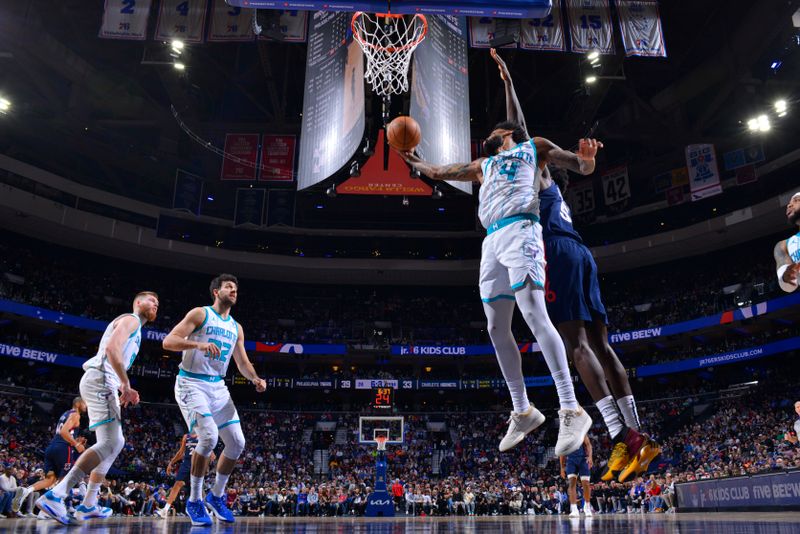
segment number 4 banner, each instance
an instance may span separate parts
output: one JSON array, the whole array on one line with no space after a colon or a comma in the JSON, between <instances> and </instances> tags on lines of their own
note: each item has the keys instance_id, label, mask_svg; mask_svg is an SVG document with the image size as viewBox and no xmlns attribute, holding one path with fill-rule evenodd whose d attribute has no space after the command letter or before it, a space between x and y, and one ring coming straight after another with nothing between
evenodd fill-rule
<instances>
[{"instance_id":1,"label":"number 4 banner","mask_svg":"<svg viewBox=\"0 0 800 534\"><path fill-rule=\"evenodd\" d=\"M109 39L143 40L146 38L148 17L152 0L106 0L104 13L99 37Z\"/></svg>"},{"instance_id":2,"label":"number 4 banner","mask_svg":"<svg viewBox=\"0 0 800 534\"><path fill-rule=\"evenodd\" d=\"M609 0L566 0L571 32L571 51L577 53L585 53L596 50L602 54L614 54L614 48L612 34L612 25L609 6Z\"/></svg>"},{"instance_id":3,"label":"number 4 banner","mask_svg":"<svg viewBox=\"0 0 800 534\"><path fill-rule=\"evenodd\" d=\"M604 202L606 206L610 206L626 200L631 197L628 172L628 167L618 167L603 174L602 179L604 198Z\"/></svg>"},{"instance_id":4,"label":"number 4 banner","mask_svg":"<svg viewBox=\"0 0 800 534\"><path fill-rule=\"evenodd\" d=\"M157 25L155 39L160 40L180 39L186 42L197 43L202 42L204 34L207 0L162 0Z\"/></svg>"}]
</instances>

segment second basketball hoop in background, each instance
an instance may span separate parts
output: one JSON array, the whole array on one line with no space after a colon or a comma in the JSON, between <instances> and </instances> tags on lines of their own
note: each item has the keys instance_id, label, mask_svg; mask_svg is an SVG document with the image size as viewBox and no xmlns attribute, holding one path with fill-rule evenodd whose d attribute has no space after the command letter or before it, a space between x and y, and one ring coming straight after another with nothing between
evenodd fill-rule
<instances>
[{"instance_id":1,"label":"second basketball hoop in background","mask_svg":"<svg viewBox=\"0 0 800 534\"><path fill-rule=\"evenodd\" d=\"M391 121L386 128L386 134L389 145L399 151L412 151L421 141L421 130L419 124L412 118L408 116L400 116Z\"/></svg>"}]
</instances>

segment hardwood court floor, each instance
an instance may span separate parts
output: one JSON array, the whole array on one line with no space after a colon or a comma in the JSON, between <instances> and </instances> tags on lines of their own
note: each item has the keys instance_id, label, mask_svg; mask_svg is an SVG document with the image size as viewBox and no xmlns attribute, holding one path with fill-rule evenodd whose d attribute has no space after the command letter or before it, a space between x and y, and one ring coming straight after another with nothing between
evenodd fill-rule
<instances>
[{"instance_id":1,"label":"hardwood court floor","mask_svg":"<svg viewBox=\"0 0 800 534\"><path fill-rule=\"evenodd\" d=\"M63 526L49 520L21 519L0 520L0 531L4 534L58 534L67 532L103 534L201 534L230 534L283 532L298 534L358 533L365 534L401 534L407 532L425 534L455 533L560 534L757 534L779 534L800 533L800 512L770 512L766 513L718 513L659 515L603 515L590 518L570 519L564 516L441 517L349 518L238 518L234 525L215 525L207 528L193 527L185 517L166 520L147 518L113 518L72 526Z\"/></svg>"}]
</instances>

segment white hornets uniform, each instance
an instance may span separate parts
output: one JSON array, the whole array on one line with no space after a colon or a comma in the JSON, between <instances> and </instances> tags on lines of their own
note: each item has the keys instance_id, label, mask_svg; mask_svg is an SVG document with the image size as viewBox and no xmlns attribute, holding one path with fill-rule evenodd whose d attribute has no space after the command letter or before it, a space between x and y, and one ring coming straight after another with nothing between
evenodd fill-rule
<instances>
[{"instance_id":1,"label":"white hornets uniform","mask_svg":"<svg viewBox=\"0 0 800 534\"><path fill-rule=\"evenodd\" d=\"M139 326L125 341L122 348L122 356L126 371L130 369L139 353L141 342L141 320L139 316L131 313L118 316L106 327L97 352L95 356L85 362L82 367L85 372L80 382L80 390L81 396L86 403L90 424L89 429L93 429L103 424L116 420L120 420L120 406L118 396L118 389L120 385L120 380L113 368L106 353L106 348L110 340L115 325L121 318L130 315L136 318L139 322Z\"/></svg>"},{"instance_id":2,"label":"white hornets uniform","mask_svg":"<svg viewBox=\"0 0 800 534\"><path fill-rule=\"evenodd\" d=\"M224 381L238 338L238 325L231 315L225 320L210 306L205 306L205 322L188 336L188 340L203 343L212 343L220 347L220 355L216 356L194 349L184 351L175 386L175 397L191 433L198 417L212 417L218 429L239 422L239 417Z\"/></svg>"},{"instance_id":3,"label":"white hornets uniform","mask_svg":"<svg viewBox=\"0 0 800 534\"><path fill-rule=\"evenodd\" d=\"M541 226L539 222L539 200L538 195L539 179L536 149L532 138L513 148L486 159L482 164L483 182L479 192L479 217L488 234L483 242L480 270L480 295L483 302L490 302L500 299L514 299L514 291L522 288L529 276L533 285L544 288L545 278L545 265Z\"/></svg>"}]
</instances>

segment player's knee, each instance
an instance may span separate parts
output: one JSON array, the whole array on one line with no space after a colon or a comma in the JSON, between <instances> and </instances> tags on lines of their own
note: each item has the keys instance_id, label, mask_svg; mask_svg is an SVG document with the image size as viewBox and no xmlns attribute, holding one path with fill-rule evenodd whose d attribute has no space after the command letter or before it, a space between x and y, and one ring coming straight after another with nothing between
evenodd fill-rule
<instances>
[{"instance_id":1,"label":"player's knee","mask_svg":"<svg viewBox=\"0 0 800 534\"><path fill-rule=\"evenodd\" d=\"M210 455L217 443L219 436L219 432L211 417L202 417L197 423L194 429L198 438L198 442L195 451L199 456L207 457Z\"/></svg>"},{"instance_id":2,"label":"player's knee","mask_svg":"<svg viewBox=\"0 0 800 534\"><path fill-rule=\"evenodd\" d=\"M239 458L245 449L246 441L239 425L235 424L224 428L221 432L225 447L223 451L223 454L230 459L235 460Z\"/></svg>"}]
</instances>

